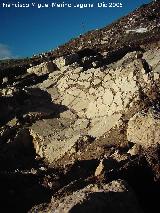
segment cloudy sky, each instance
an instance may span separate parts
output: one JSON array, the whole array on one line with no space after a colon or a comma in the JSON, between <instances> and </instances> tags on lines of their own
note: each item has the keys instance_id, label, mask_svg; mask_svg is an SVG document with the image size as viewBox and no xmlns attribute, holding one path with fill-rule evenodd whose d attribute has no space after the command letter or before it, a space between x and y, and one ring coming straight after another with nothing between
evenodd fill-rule
<instances>
[{"instance_id":1,"label":"cloudy sky","mask_svg":"<svg viewBox=\"0 0 160 213\"><path fill-rule=\"evenodd\" d=\"M6 45L0 43L0 59L5 59L12 58L12 54L10 48Z\"/></svg>"},{"instance_id":2,"label":"cloudy sky","mask_svg":"<svg viewBox=\"0 0 160 213\"><path fill-rule=\"evenodd\" d=\"M120 0L116 1L108 0L41 0L24 0L18 2L22 3L29 2L41 3L39 2L48 3L54 2L77 3L89 3L106 2L104 3L113 2L123 2L123 8L87 8L83 9L73 8L43 8L39 9L33 8L2 8L2 2L6 2L17 3L18 1L14 0L4 0L0 2L0 24L1 28L0 37L0 59L5 58L10 58L18 56L21 57L32 56L33 54L37 54L55 48L71 39L76 37L90 30L94 29L101 28L109 24L132 11L141 5L149 2L152 0Z\"/></svg>"}]
</instances>

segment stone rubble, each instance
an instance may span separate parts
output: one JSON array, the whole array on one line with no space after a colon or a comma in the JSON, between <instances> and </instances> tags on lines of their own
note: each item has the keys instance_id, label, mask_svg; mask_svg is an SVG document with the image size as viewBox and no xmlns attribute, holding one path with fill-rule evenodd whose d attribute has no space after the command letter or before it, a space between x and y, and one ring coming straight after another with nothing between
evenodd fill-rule
<instances>
[{"instance_id":1,"label":"stone rubble","mask_svg":"<svg viewBox=\"0 0 160 213\"><path fill-rule=\"evenodd\" d=\"M77 191L70 195L62 197L61 199L57 199L53 198L52 199L51 203L49 204L49 208L44 209L44 211L65 212L65 213L70 212L104 212L107 208L107 212L112 213L116 213L118 208L118 211L126 213L130 212L133 213L140 213L141 211L138 205L134 194L130 188L125 182L121 180L116 180L118 181L113 181L107 184L104 184L100 186L97 184L88 185L88 186L78 191Z\"/></svg>"},{"instance_id":2,"label":"stone rubble","mask_svg":"<svg viewBox=\"0 0 160 213\"><path fill-rule=\"evenodd\" d=\"M29 74L33 74L33 73L37 75L38 76L40 76L51 73L56 70L56 66L51 62L44 62L36 66L32 66L32 67L27 69L27 71Z\"/></svg>"}]
</instances>

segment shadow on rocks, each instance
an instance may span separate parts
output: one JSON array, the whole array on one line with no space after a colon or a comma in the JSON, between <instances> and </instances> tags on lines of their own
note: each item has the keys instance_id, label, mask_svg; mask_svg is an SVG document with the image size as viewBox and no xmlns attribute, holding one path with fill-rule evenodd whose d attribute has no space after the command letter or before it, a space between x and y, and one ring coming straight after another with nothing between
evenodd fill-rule
<instances>
[{"instance_id":1,"label":"shadow on rocks","mask_svg":"<svg viewBox=\"0 0 160 213\"><path fill-rule=\"evenodd\" d=\"M16 91L13 95L12 97L0 97L0 106L1 110L0 115L0 126L4 125L15 117L21 122L25 123L24 115L30 114L31 116L29 117L36 117L36 119L47 118L54 118L59 116L59 113L63 112L67 110L67 107L58 104L54 104L50 95L49 93L38 88L31 88L29 89Z\"/></svg>"},{"instance_id":2,"label":"shadow on rocks","mask_svg":"<svg viewBox=\"0 0 160 213\"><path fill-rule=\"evenodd\" d=\"M10 174L0 174L0 181L1 195L1 199L0 212L15 212L19 213L28 212L29 209L33 206L39 204L43 202L49 202L49 201L51 197L51 193L49 189L45 187L41 184L41 179L38 175L28 174L17 174L14 173Z\"/></svg>"},{"instance_id":3,"label":"shadow on rocks","mask_svg":"<svg viewBox=\"0 0 160 213\"><path fill-rule=\"evenodd\" d=\"M138 213L142 212L138 209L137 203L133 196L128 192L96 192L91 194L90 193L87 197L87 200L83 201L83 202L76 205L72 207L69 212L72 213L85 213L89 212L96 213L108 212L113 213L121 212L126 213L130 212L131 213Z\"/></svg>"},{"instance_id":4,"label":"shadow on rocks","mask_svg":"<svg viewBox=\"0 0 160 213\"><path fill-rule=\"evenodd\" d=\"M51 97L47 92L42 90L38 88L31 88L25 91L20 91L13 95L13 97L2 97L3 101L1 102L2 110L0 115L1 125L6 123L4 130L1 135L0 140L1 144L0 145L1 152L0 153L0 161L1 169L8 169L6 170L21 168L21 169L30 168L36 164L35 158L36 154L32 142L32 138L30 135L28 128L31 124L37 120L45 119L58 118L60 113L65 111L68 109L62 105L54 104L52 101ZM12 124L12 119L16 119L17 124Z\"/></svg>"}]
</instances>

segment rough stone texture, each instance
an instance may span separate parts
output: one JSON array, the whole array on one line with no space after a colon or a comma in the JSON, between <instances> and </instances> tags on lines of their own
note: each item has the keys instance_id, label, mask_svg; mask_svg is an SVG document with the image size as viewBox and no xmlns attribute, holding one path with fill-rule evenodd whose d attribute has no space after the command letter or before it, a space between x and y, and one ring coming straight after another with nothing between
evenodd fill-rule
<instances>
[{"instance_id":1,"label":"rough stone texture","mask_svg":"<svg viewBox=\"0 0 160 213\"><path fill-rule=\"evenodd\" d=\"M72 141L63 141L65 140L61 139L60 134L61 129L60 127L60 123L53 119L51 120L45 120L36 122L31 128L31 134L33 138L33 141L36 152L39 155L43 158L44 156L50 163L52 162L58 158L62 157L69 148L70 150L74 144L74 138L73 140L73 144ZM66 146L66 150L65 148Z\"/></svg>"},{"instance_id":2,"label":"rough stone texture","mask_svg":"<svg viewBox=\"0 0 160 213\"><path fill-rule=\"evenodd\" d=\"M159 69L160 67L160 61L159 57L160 53L160 49L158 48L154 48L156 49L152 49L144 53L143 57L148 63L152 68L152 71L153 69L155 73L160 73Z\"/></svg>"},{"instance_id":3,"label":"rough stone texture","mask_svg":"<svg viewBox=\"0 0 160 213\"><path fill-rule=\"evenodd\" d=\"M127 161L128 159L128 155L126 154L118 153L120 152L116 151L109 157L118 162L120 162Z\"/></svg>"},{"instance_id":4,"label":"rough stone texture","mask_svg":"<svg viewBox=\"0 0 160 213\"><path fill-rule=\"evenodd\" d=\"M42 63L40 65L34 66L28 69L27 70L28 73L32 74L36 74L37 76L41 76L47 74L48 74L56 70L56 68L55 64L54 64L51 62L46 62Z\"/></svg>"},{"instance_id":5,"label":"rough stone texture","mask_svg":"<svg viewBox=\"0 0 160 213\"><path fill-rule=\"evenodd\" d=\"M102 136L117 124L121 117L121 114L116 114L108 117L107 116L102 118L103 119L98 120L97 118L97 121L91 128L88 132L88 134L96 138L98 138Z\"/></svg>"},{"instance_id":6,"label":"rough stone texture","mask_svg":"<svg viewBox=\"0 0 160 213\"><path fill-rule=\"evenodd\" d=\"M0 96L11 97L13 97L14 93L17 91L16 88L12 87L6 87L8 88L0 89Z\"/></svg>"},{"instance_id":7,"label":"rough stone texture","mask_svg":"<svg viewBox=\"0 0 160 213\"><path fill-rule=\"evenodd\" d=\"M59 129L59 138L55 137L55 132L49 132L45 130L45 137L43 132L38 133L40 138L45 141L45 145L39 140L35 143L37 147L39 147L39 142L41 148L36 148L37 152L41 156L45 157L51 162L60 158L65 155L65 153L72 149L78 140L78 137L88 135L97 139L100 138L112 129L117 126L122 116L129 118L141 110L144 106L143 98L147 97L150 102L154 102L158 97L158 92L156 89L159 83L159 77L157 74L156 66L159 62L158 54L155 54L155 58L149 58L150 54L146 52L144 56L144 61L136 58L137 52L127 53L121 60L114 63L114 67L105 68L103 71L99 68L91 68L84 71L79 67L73 65L67 65L72 63L72 57L68 55L68 59L62 58L57 59L57 63L62 64L57 66L62 69L60 71L56 71L50 74L48 79L38 86L50 95L53 103L65 106L67 108L77 117L78 121L75 120L65 124L65 119L61 119L61 124L65 125ZM48 126L48 121L38 121L42 123L40 125L37 121L30 129L33 134L37 134L37 129L40 130L39 125L43 126L43 129L50 129ZM148 59L153 64L151 73L146 70L147 65L146 65ZM41 149L43 149L48 151L41 153ZM65 60L71 60L70 62L66 62ZM66 143L71 143L67 147ZM76 124L81 121L80 125Z\"/></svg>"},{"instance_id":8,"label":"rough stone texture","mask_svg":"<svg viewBox=\"0 0 160 213\"><path fill-rule=\"evenodd\" d=\"M96 177L102 175L104 171L105 168L104 163L104 159L102 159L99 164L97 168L96 169L95 174L94 174Z\"/></svg>"},{"instance_id":9,"label":"rough stone texture","mask_svg":"<svg viewBox=\"0 0 160 213\"><path fill-rule=\"evenodd\" d=\"M45 158L49 163L53 163L60 158L64 156L67 152L71 152L72 153L76 144L80 137L86 134L87 134L87 130L88 122L86 119L76 119L76 117L72 112L68 110L69 111L62 112L59 119L55 118L51 119L46 119L38 121L30 127L30 132L33 138L33 141L35 149L37 154L43 158Z\"/></svg>"},{"instance_id":10,"label":"rough stone texture","mask_svg":"<svg viewBox=\"0 0 160 213\"><path fill-rule=\"evenodd\" d=\"M81 117L85 117L93 119L98 117L109 116L117 112L122 112L127 111L127 107L134 102L139 100L139 90L136 79L133 78L134 74L133 73L136 68L136 62L132 62L130 65L122 70L118 69L116 71L112 70L100 71L100 69L94 69L88 70L82 73L76 75L76 80L71 79L74 74L74 70L67 71L65 76L60 79L57 83L57 87L61 96L62 104L68 107L73 110L75 110L77 114Z\"/></svg>"},{"instance_id":11,"label":"rough stone texture","mask_svg":"<svg viewBox=\"0 0 160 213\"><path fill-rule=\"evenodd\" d=\"M54 60L54 62L57 66L59 69L60 69L65 66L67 66L73 64L73 63L78 61L79 57L78 54L74 53L76 54L71 54L64 57L61 57Z\"/></svg>"},{"instance_id":12,"label":"rough stone texture","mask_svg":"<svg viewBox=\"0 0 160 213\"><path fill-rule=\"evenodd\" d=\"M130 141L139 145L146 148L148 147L157 146L160 142L159 140L160 136L160 114L157 112L153 112L155 111L151 110L146 113L138 113L135 115L130 119L128 124L127 135L128 141Z\"/></svg>"},{"instance_id":13,"label":"rough stone texture","mask_svg":"<svg viewBox=\"0 0 160 213\"><path fill-rule=\"evenodd\" d=\"M133 144L135 145L130 149L128 150L130 151L126 152L132 156L139 155L141 151L141 146L137 144Z\"/></svg>"},{"instance_id":14,"label":"rough stone texture","mask_svg":"<svg viewBox=\"0 0 160 213\"><path fill-rule=\"evenodd\" d=\"M62 197L61 199L57 199L57 200L53 198L47 210L50 211L67 213L68 212L102 212L115 213L119 212L128 213L128 212L133 213L140 213L141 211L138 206L134 193L132 191L124 181L120 180L115 180L117 181L113 181L108 184L99 186L100 185L93 184L95 185L88 185L87 187L75 192L72 194L68 196Z\"/></svg>"}]
</instances>

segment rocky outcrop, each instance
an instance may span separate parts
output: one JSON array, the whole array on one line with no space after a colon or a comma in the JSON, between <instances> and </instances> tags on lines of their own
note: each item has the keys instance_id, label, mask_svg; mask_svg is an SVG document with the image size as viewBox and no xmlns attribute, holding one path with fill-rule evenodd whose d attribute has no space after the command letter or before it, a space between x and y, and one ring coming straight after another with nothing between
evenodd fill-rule
<instances>
[{"instance_id":1,"label":"rocky outcrop","mask_svg":"<svg viewBox=\"0 0 160 213\"><path fill-rule=\"evenodd\" d=\"M59 69L64 68L62 67L70 65L76 62L78 62L79 58L79 55L75 53L76 54L72 54L60 57L61 58L56 58L54 61L55 65L56 64Z\"/></svg>"},{"instance_id":2,"label":"rocky outcrop","mask_svg":"<svg viewBox=\"0 0 160 213\"><path fill-rule=\"evenodd\" d=\"M128 141L130 141L139 145L146 148L148 147L157 146L160 142L159 143L160 133L160 118L159 113L152 110L151 110L147 112L148 113L142 112L137 114L132 118L130 119L128 124L127 135Z\"/></svg>"},{"instance_id":3,"label":"rocky outcrop","mask_svg":"<svg viewBox=\"0 0 160 213\"><path fill-rule=\"evenodd\" d=\"M51 203L48 208L41 210L40 212L44 211L47 212L53 211L58 212L66 212L64 213L71 212L104 212L106 211L110 213L115 213L118 211L123 212L140 213L141 211L138 205L133 192L132 191L125 182L121 180L117 180L105 185L105 184L99 186L99 185L95 184L89 185L81 190L77 191L72 194L68 196L63 197L59 199L53 198L52 199ZM34 212L34 209L30 211L30 212Z\"/></svg>"},{"instance_id":4,"label":"rocky outcrop","mask_svg":"<svg viewBox=\"0 0 160 213\"><path fill-rule=\"evenodd\" d=\"M37 75L37 76L41 76L47 74L48 74L56 70L58 68L51 62L45 62L43 63L42 63L36 66L34 66L28 69L27 70L28 73L33 74L33 73Z\"/></svg>"},{"instance_id":5,"label":"rocky outcrop","mask_svg":"<svg viewBox=\"0 0 160 213\"><path fill-rule=\"evenodd\" d=\"M76 118L71 122L73 123L62 127L61 117L59 118L57 124L58 130L54 130L54 132L40 131L40 125L44 129L50 129L51 123L53 121L45 120L36 122L33 126L30 127L31 133L36 140L35 145L37 152L40 156L48 159L50 163L64 156L66 152L71 151L81 137L88 135L97 139L100 138L106 134L113 128L120 125L123 116L129 119L148 105L153 104L158 98L158 91L159 77L156 70L159 59L157 53L153 59L149 58L152 69L148 74L143 65L143 60L136 58L137 52L127 53L124 58L114 63L114 68L112 67L100 69L101 68L92 68L85 71L81 68L74 65L64 66L61 72L57 71L49 75L49 79L48 79L38 86L49 93L54 104L55 103L64 106L72 112ZM144 61L148 59L147 55L151 55L146 52ZM39 137L35 137L36 134ZM48 151L42 151L43 149Z\"/></svg>"}]
</instances>

